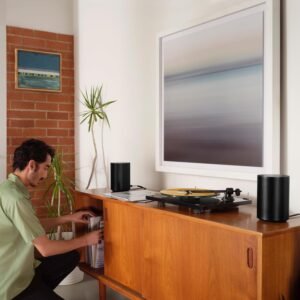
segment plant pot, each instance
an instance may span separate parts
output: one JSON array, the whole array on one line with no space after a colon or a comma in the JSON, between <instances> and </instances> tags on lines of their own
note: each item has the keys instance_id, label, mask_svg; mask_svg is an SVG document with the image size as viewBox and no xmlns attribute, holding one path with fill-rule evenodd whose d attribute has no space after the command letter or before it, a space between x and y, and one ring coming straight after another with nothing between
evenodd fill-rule
<instances>
[{"instance_id":1,"label":"plant pot","mask_svg":"<svg viewBox=\"0 0 300 300\"><path fill-rule=\"evenodd\" d=\"M82 281L84 277L84 274L77 266L72 272L61 281L59 285L69 285L77 283Z\"/></svg>"}]
</instances>

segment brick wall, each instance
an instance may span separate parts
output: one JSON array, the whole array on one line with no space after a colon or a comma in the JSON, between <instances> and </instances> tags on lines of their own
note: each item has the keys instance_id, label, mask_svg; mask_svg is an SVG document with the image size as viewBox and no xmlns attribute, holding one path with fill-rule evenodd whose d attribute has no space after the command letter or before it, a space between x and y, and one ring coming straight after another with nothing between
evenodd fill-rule
<instances>
[{"instance_id":1,"label":"brick wall","mask_svg":"<svg viewBox=\"0 0 300 300\"><path fill-rule=\"evenodd\" d=\"M73 36L8 26L7 29L7 155L8 173L12 172L12 156L15 148L21 144L21 142L29 138L36 138L41 139L53 146L62 150L64 159L66 163L66 175L74 180L75 175L74 164L75 159L74 154L74 76L73 43ZM15 89L15 48L61 53L62 55L62 92L51 92L24 90ZM32 201L39 216L45 216L47 212L43 198L49 180L37 188L31 190Z\"/></svg>"}]
</instances>

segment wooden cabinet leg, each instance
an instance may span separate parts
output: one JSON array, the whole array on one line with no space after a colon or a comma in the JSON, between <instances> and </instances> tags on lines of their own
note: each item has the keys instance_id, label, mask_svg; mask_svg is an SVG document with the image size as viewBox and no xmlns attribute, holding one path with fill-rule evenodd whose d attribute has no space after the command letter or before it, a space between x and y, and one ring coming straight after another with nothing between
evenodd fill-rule
<instances>
[{"instance_id":1,"label":"wooden cabinet leg","mask_svg":"<svg viewBox=\"0 0 300 300\"><path fill-rule=\"evenodd\" d=\"M99 279L99 300L106 300L106 287Z\"/></svg>"}]
</instances>

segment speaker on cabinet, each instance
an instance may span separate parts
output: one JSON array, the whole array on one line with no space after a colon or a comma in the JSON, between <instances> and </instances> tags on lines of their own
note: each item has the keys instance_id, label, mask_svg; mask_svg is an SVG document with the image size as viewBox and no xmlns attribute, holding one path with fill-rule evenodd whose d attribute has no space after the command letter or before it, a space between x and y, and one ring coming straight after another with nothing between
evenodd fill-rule
<instances>
[{"instance_id":1,"label":"speaker on cabinet","mask_svg":"<svg viewBox=\"0 0 300 300\"><path fill-rule=\"evenodd\" d=\"M257 217L260 219L265 221L282 222L286 221L289 217L289 175L274 175L258 175L257 180Z\"/></svg>"},{"instance_id":2,"label":"speaker on cabinet","mask_svg":"<svg viewBox=\"0 0 300 300\"><path fill-rule=\"evenodd\" d=\"M126 191L130 190L130 163L128 162L113 162L110 164L111 168L111 190L114 192Z\"/></svg>"}]
</instances>

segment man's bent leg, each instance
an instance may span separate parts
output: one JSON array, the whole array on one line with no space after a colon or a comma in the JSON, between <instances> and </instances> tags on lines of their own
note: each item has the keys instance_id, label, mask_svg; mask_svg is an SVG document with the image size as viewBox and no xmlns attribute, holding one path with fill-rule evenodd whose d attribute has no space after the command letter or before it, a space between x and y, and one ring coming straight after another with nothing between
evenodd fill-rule
<instances>
[{"instance_id":1,"label":"man's bent leg","mask_svg":"<svg viewBox=\"0 0 300 300\"><path fill-rule=\"evenodd\" d=\"M46 257L39 258L41 264L36 268L36 272L44 283L52 289L54 289L79 263L80 256L78 252L74 250L70 252L58 255Z\"/></svg>"},{"instance_id":2,"label":"man's bent leg","mask_svg":"<svg viewBox=\"0 0 300 300\"><path fill-rule=\"evenodd\" d=\"M26 289L13 299L14 300L35 300L39 299L46 300L63 300L63 298L62 298L56 294L53 290L42 281L38 275L35 275L32 281L28 287Z\"/></svg>"}]
</instances>

